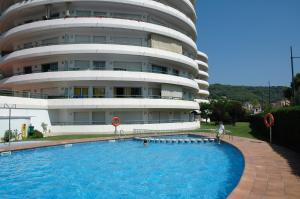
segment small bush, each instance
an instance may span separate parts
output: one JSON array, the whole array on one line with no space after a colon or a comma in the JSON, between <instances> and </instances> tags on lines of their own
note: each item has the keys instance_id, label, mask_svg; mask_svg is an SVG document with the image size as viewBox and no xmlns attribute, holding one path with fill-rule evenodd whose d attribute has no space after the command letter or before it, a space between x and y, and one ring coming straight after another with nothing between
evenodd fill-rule
<instances>
[{"instance_id":1,"label":"small bush","mask_svg":"<svg viewBox=\"0 0 300 199\"><path fill-rule=\"evenodd\" d=\"M31 138L35 139L42 138L44 137L42 132L38 131L39 130L34 130L32 135L28 137Z\"/></svg>"},{"instance_id":2,"label":"small bush","mask_svg":"<svg viewBox=\"0 0 300 199\"><path fill-rule=\"evenodd\" d=\"M5 142L9 142L11 138L12 140L13 137L13 132L11 130L7 130L4 135L3 140Z\"/></svg>"}]
</instances>

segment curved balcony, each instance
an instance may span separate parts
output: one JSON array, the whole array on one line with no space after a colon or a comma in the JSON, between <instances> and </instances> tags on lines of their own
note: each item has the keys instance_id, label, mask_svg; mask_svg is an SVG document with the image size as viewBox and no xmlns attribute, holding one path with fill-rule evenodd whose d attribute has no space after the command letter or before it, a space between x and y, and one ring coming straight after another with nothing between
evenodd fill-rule
<instances>
[{"instance_id":1,"label":"curved balcony","mask_svg":"<svg viewBox=\"0 0 300 199\"><path fill-rule=\"evenodd\" d=\"M198 73L200 76L203 76L207 78L209 77L209 74L207 72L199 70Z\"/></svg>"},{"instance_id":2,"label":"curved balcony","mask_svg":"<svg viewBox=\"0 0 300 199\"><path fill-rule=\"evenodd\" d=\"M182 0L187 6L188 4L188 6L192 11L195 16L196 16L196 11L194 6L191 2L190 0Z\"/></svg>"},{"instance_id":3,"label":"curved balcony","mask_svg":"<svg viewBox=\"0 0 300 199\"><path fill-rule=\"evenodd\" d=\"M209 83L206 81L198 79L195 79L195 80L198 84L207 88L209 87Z\"/></svg>"},{"instance_id":4,"label":"curved balcony","mask_svg":"<svg viewBox=\"0 0 300 199\"><path fill-rule=\"evenodd\" d=\"M105 109L167 109L165 110L172 109L195 110L199 109L199 104L193 101L176 100L164 99L146 99L124 98L106 98L96 99L89 98L85 99L48 99L48 109L100 109L98 108Z\"/></svg>"},{"instance_id":5,"label":"curved balcony","mask_svg":"<svg viewBox=\"0 0 300 199\"><path fill-rule=\"evenodd\" d=\"M208 58L207 54L204 53L200 51L198 51L197 54L197 59L200 59L198 60L206 63L208 63Z\"/></svg>"},{"instance_id":6,"label":"curved balcony","mask_svg":"<svg viewBox=\"0 0 300 199\"><path fill-rule=\"evenodd\" d=\"M0 81L0 87L15 87L19 85L33 84L50 83L56 82L89 81L93 81L122 82L143 82L160 83L178 85L198 90L198 86L196 82L190 79L185 78L171 75L151 73L141 72L117 71L61 71L59 72L50 72L30 74L24 75L14 76Z\"/></svg>"},{"instance_id":7,"label":"curved balcony","mask_svg":"<svg viewBox=\"0 0 300 199\"><path fill-rule=\"evenodd\" d=\"M192 32L194 40L196 38L197 32L195 25L192 20L183 13L176 9L161 3L155 1L141 0L109 0L111 1L105 0L89 0L90 3L95 3L95 6L100 3L124 4L141 8L152 11L157 13L158 12L164 15L169 17L170 19L174 18L181 23L186 25L186 28L190 29L190 32ZM34 0L25 2L17 3L11 6L3 12L0 18L0 23L4 23L5 20L9 19L9 17L13 17L22 11L23 12L30 10L39 6L45 6L49 4L53 4L66 3L66 0ZM68 0L69 4L73 2L79 3L83 0Z\"/></svg>"},{"instance_id":8,"label":"curved balcony","mask_svg":"<svg viewBox=\"0 0 300 199\"><path fill-rule=\"evenodd\" d=\"M195 99L196 102L200 104L203 103L210 103L208 99Z\"/></svg>"},{"instance_id":9,"label":"curved balcony","mask_svg":"<svg viewBox=\"0 0 300 199\"><path fill-rule=\"evenodd\" d=\"M199 89L198 94L200 95L209 96L209 94L210 94L208 90Z\"/></svg>"},{"instance_id":10,"label":"curved balcony","mask_svg":"<svg viewBox=\"0 0 300 199\"><path fill-rule=\"evenodd\" d=\"M191 69L195 71L195 74L198 70L198 67L195 61L185 56L180 54L158 49L145 47L133 46L122 45L106 44L66 44L64 45L56 45L40 47L31 48L23 50L16 51L7 55L3 57L0 64L0 68L5 71L10 66L16 63L30 60L31 61L37 60L43 58L48 58L57 56L62 55L62 56L69 55L82 55L86 54L93 55L117 55L119 56L126 55L126 57L131 56L143 57L148 58L154 59L162 61L162 60L167 61L171 63L182 65Z\"/></svg>"},{"instance_id":11,"label":"curved balcony","mask_svg":"<svg viewBox=\"0 0 300 199\"><path fill-rule=\"evenodd\" d=\"M113 28L115 30L119 29L131 31L138 31L158 34L178 40L182 42L191 48L196 52L197 51L197 47L194 41L190 38L184 34L173 29L158 25L145 22L141 22L123 19L107 18L68 18L64 19L57 19L42 21L40 21L22 25L9 30L0 37L0 48L3 50L4 47L8 45L12 45L14 41L22 40L23 38L34 37L42 34L46 34L66 31L71 28L73 29L78 28L79 30L83 28L87 29L91 29L91 31L97 30L101 31L105 28L109 29Z\"/></svg>"},{"instance_id":12,"label":"curved balcony","mask_svg":"<svg viewBox=\"0 0 300 199\"><path fill-rule=\"evenodd\" d=\"M73 99L32 99L30 98L18 97L0 96L0 99L3 100L9 101L14 104L20 109L26 108L37 109L159 109L166 110L170 109L181 110L195 110L199 109L199 104L194 101L177 100L169 99L150 99L142 98L144 99L130 98L95 98Z\"/></svg>"},{"instance_id":13,"label":"curved balcony","mask_svg":"<svg viewBox=\"0 0 300 199\"><path fill-rule=\"evenodd\" d=\"M199 67L200 65L199 69L201 70L200 67L204 67L206 69L208 69L208 64L204 62L199 60L195 60L198 65Z\"/></svg>"},{"instance_id":14,"label":"curved balcony","mask_svg":"<svg viewBox=\"0 0 300 199\"><path fill-rule=\"evenodd\" d=\"M182 12L194 21L196 20L196 11L193 4L189 1L191 0L179 0L177 1L165 1L161 3L163 3L169 5L174 8ZM161 2L161 0L155 0L153 1Z\"/></svg>"}]
</instances>

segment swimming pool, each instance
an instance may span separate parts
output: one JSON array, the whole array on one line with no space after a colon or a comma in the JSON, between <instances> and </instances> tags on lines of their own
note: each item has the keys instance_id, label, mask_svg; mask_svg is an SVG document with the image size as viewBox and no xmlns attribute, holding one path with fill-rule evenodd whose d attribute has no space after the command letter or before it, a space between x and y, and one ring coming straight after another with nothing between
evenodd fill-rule
<instances>
[{"instance_id":1,"label":"swimming pool","mask_svg":"<svg viewBox=\"0 0 300 199\"><path fill-rule=\"evenodd\" d=\"M0 198L44 198L80 198L84 199L99 198L107 199L164 198L176 199L191 198L217 199L226 198L238 183L244 167L244 161L241 153L234 147L228 144L207 143L193 144L149 144L146 148L138 141L101 142L78 144L66 148L62 146L15 152L8 156L0 157Z\"/></svg>"}]
</instances>

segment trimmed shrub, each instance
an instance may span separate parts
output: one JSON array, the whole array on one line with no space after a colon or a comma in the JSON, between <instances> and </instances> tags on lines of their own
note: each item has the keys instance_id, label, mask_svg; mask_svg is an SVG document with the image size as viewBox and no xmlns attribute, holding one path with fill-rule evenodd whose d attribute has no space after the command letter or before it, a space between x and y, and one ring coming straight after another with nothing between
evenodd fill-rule
<instances>
[{"instance_id":1,"label":"trimmed shrub","mask_svg":"<svg viewBox=\"0 0 300 199\"><path fill-rule=\"evenodd\" d=\"M300 143L299 145L300 139L300 106L291 107L283 108L271 111L274 116L275 120L274 126L272 128L272 138L273 143L287 147L299 152L300 152ZM250 126L255 136L269 141L269 129L265 127L263 119L265 114L259 114L250 117Z\"/></svg>"},{"instance_id":2,"label":"trimmed shrub","mask_svg":"<svg viewBox=\"0 0 300 199\"><path fill-rule=\"evenodd\" d=\"M32 136L31 134L30 138L38 139L39 138L43 138L43 133L37 130L34 130Z\"/></svg>"}]
</instances>

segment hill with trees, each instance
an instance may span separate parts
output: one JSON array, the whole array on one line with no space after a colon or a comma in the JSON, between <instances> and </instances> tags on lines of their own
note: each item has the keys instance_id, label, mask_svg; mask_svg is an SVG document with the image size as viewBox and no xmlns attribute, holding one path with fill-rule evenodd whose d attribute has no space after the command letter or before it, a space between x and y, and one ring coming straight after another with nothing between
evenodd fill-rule
<instances>
[{"instance_id":1,"label":"hill with trees","mask_svg":"<svg viewBox=\"0 0 300 199\"><path fill-rule=\"evenodd\" d=\"M268 102L269 98L269 87L257 86L235 86L229 85L215 84L211 84L209 88L210 94L210 98L213 99L220 99L225 97L229 100L231 100L238 101L243 103L245 102L260 103L263 101L264 103ZM284 91L289 87L279 86L273 86L271 87L270 88L270 100L271 102L275 102L284 99Z\"/></svg>"}]
</instances>

